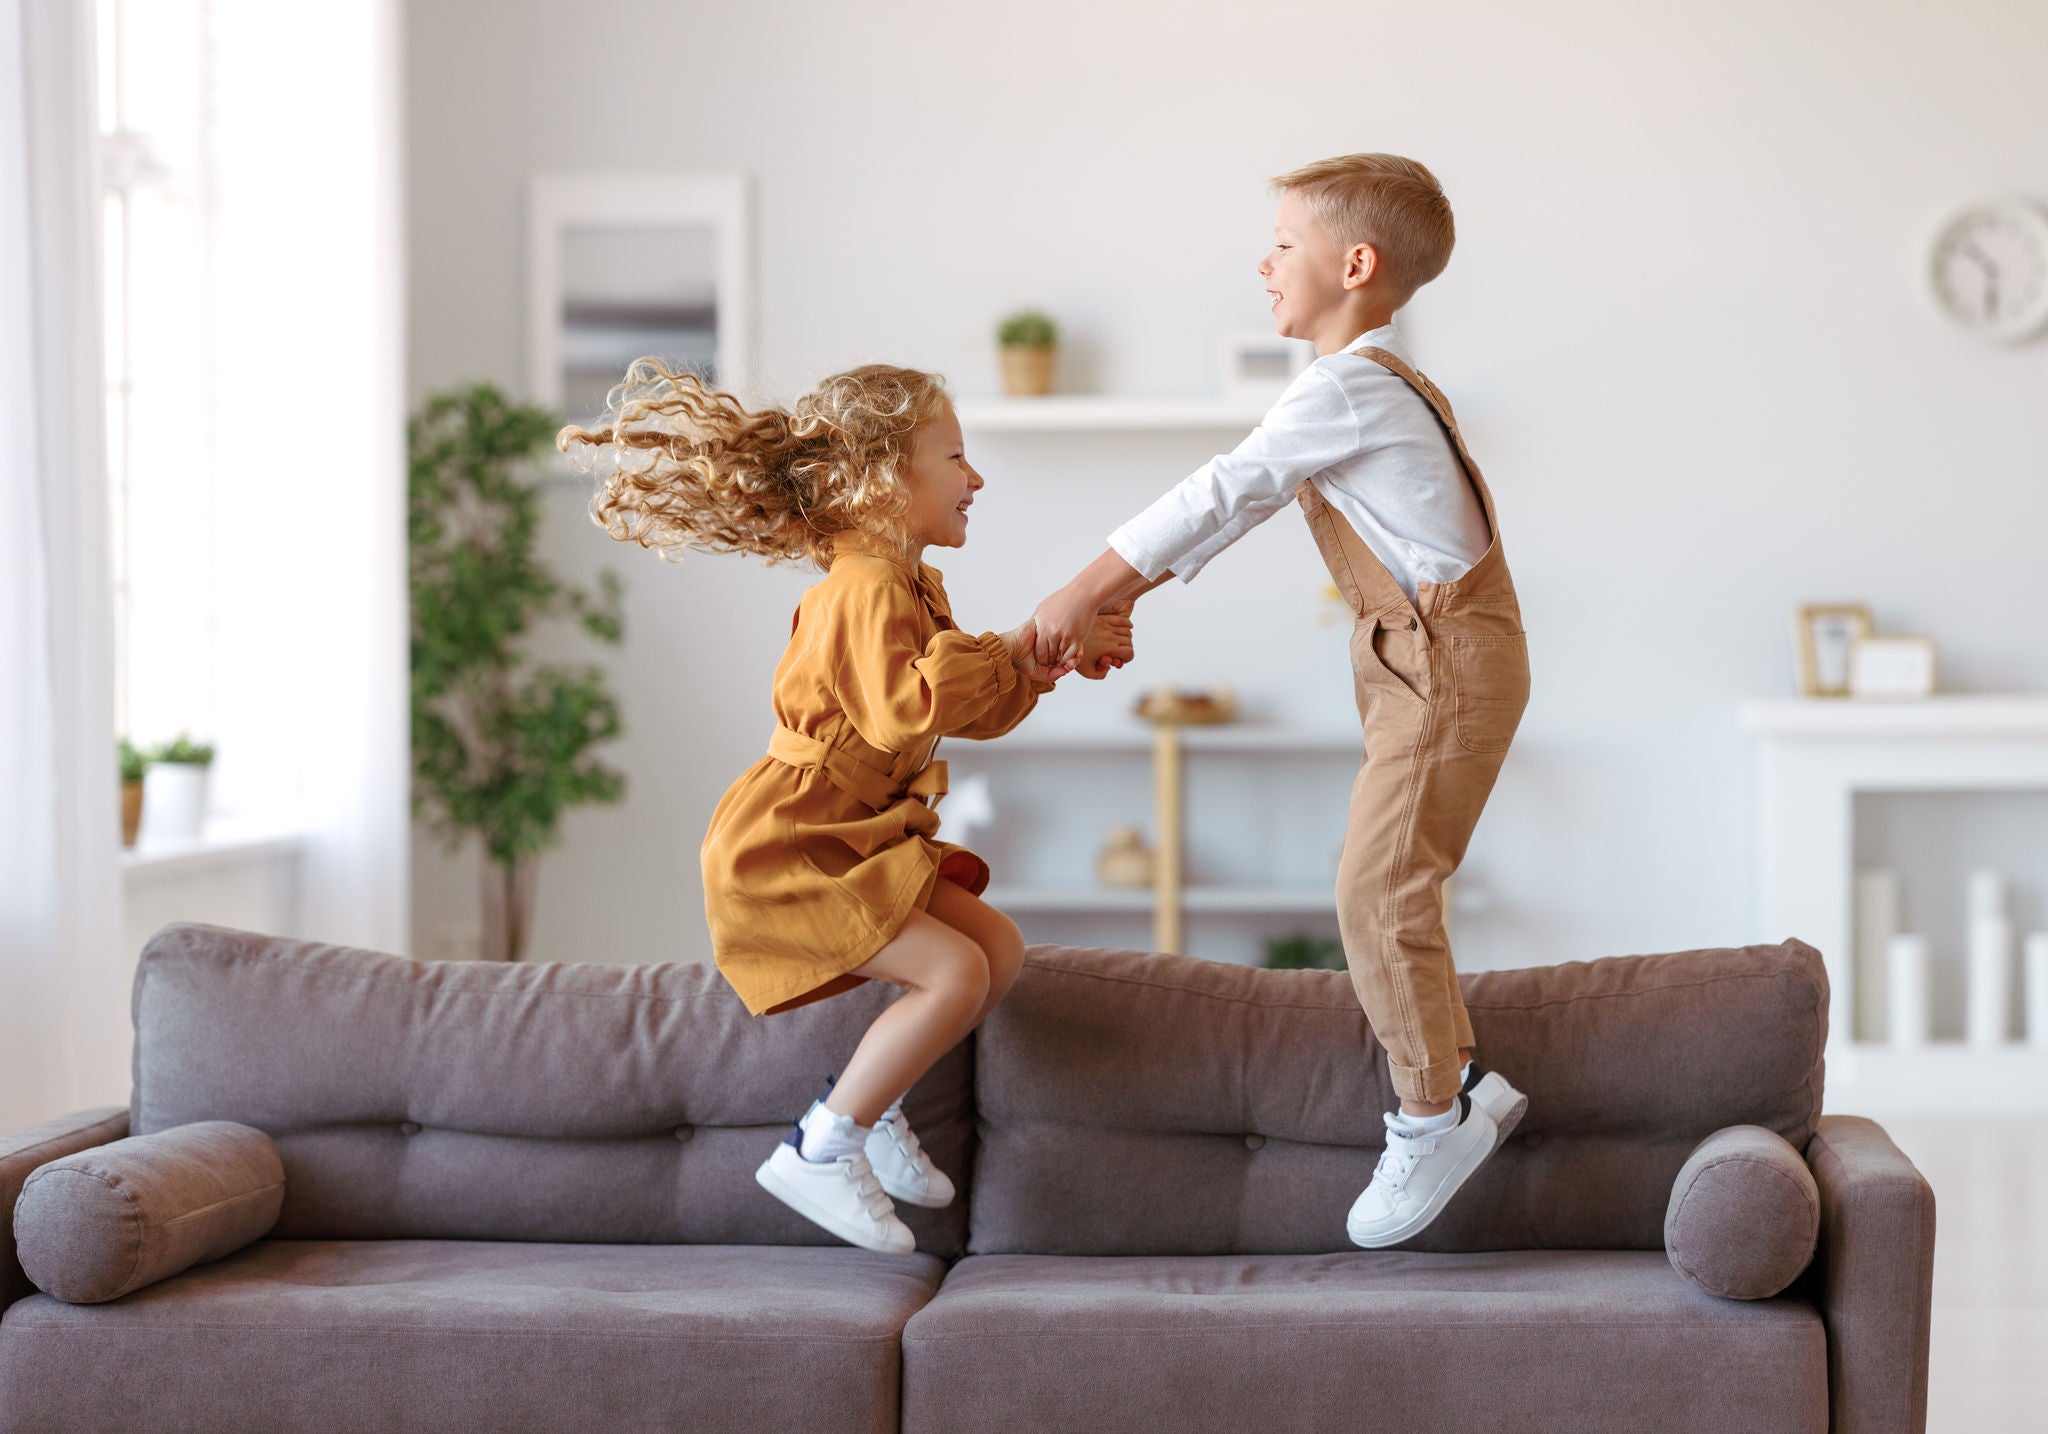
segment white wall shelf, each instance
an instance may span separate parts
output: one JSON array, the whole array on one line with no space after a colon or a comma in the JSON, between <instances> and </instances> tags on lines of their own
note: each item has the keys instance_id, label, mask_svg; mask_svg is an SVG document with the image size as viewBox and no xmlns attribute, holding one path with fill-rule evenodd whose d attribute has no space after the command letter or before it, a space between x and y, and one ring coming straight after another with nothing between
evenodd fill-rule
<instances>
[{"instance_id":1,"label":"white wall shelf","mask_svg":"<svg viewBox=\"0 0 2048 1434\"><path fill-rule=\"evenodd\" d=\"M1263 419L1270 403L1219 398L1141 398L1088 395L1053 395L1037 398L994 398L961 401L955 408L964 431L974 433L1157 431L1204 432L1252 429Z\"/></svg>"},{"instance_id":2,"label":"white wall shelf","mask_svg":"<svg viewBox=\"0 0 2048 1434\"><path fill-rule=\"evenodd\" d=\"M1758 742L1758 878L1760 939L1802 938L1822 952L1830 982L1828 1098L1878 1109L1983 1107L1985 1100L2024 1100L2030 1109L2048 1108L2048 1085L2039 1055L2016 1047L1985 1050L1942 1044L1898 1048L1854 1039L1859 977L1854 944L1855 801L1859 796L1885 793L2048 791L2048 695L1984 694L1885 702L1832 699L1771 700L1742 704L1737 721ZM1999 1072L2032 1071L2028 1081L2002 1089Z\"/></svg>"}]
</instances>

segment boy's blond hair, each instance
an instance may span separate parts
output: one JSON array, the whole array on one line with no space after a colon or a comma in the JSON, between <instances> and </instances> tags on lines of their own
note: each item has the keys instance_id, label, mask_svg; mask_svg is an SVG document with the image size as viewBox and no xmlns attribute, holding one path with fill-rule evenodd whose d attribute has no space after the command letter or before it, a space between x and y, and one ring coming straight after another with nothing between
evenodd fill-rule
<instances>
[{"instance_id":1,"label":"boy's blond hair","mask_svg":"<svg viewBox=\"0 0 2048 1434\"><path fill-rule=\"evenodd\" d=\"M1325 159L1278 176L1271 182L1277 191L1297 193L1341 250L1368 243L1376 252L1401 302L1444 271L1456 240L1452 210L1435 176L1424 165L1404 157L1382 153L1360 153Z\"/></svg>"}]
</instances>

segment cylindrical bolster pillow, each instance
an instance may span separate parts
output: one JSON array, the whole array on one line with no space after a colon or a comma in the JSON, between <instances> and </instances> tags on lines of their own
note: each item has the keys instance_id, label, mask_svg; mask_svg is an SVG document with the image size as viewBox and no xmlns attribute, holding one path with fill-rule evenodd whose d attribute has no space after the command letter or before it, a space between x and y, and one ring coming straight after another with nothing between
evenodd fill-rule
<instances>
[{"instance_id":1,"label":"cylindrical bolster pillow","mask_svg":"<svg viewBox=\"0 0 2048 1434\"><path fill-rule=\"evenodd\" d=\"M263 1236L275 1224L282 1206L285 1173L273 1142L263 1132L241 1124L215 1121L189 1124L100 1146L40 1166L28 1177L16 1204L14 1222L19 1264L37 1288L73 1304L111 1301L197 1264L224 1257Z\"/></svg>"},{"instance_id":2,"label":"cylindrical bolster pillow","mask_svg":"<svg viewBox=\"0 0 2048 1434\"><path fill-rule=\"evenodd\" d=\"M1775 1296L1803 1272L1814 1254L1819 1226L1819 1197L1813 1176L1798 1152L1778 1134L1758 1125L1726 1127L1703 1140L1680 1170L1666 1212L1663 1237L1673 1268L1699 1289L1724 1298L1752 1300Z\"/></svg>"}]
</instances>

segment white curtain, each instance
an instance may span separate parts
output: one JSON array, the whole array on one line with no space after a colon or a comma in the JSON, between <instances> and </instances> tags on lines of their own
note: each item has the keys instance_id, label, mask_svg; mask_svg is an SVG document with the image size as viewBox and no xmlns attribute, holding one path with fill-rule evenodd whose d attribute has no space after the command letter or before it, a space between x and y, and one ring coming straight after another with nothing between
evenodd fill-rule
<instances>
[{"instance_id":1,"label":"white curtain","mask_svg":"<svg viewBox=\"0 0 2048 1434\"><path fill-rule=\"evenodd\" d=\"M120 948L119 838L112 710L112 646L98 281L98 190L90 7L67 0L0 0L0 386L8 411L0 479L0 801L0 1130L85 1104L125 1100L128 1086L127 966Z\"/></svg>"},{"instance_id":2,"label":"white curtain","mask_svg":"<svg viewBox=\"0 0 2048 1434\"><path fill-rule=\"evenodd\" d=\"M409 942L410 856L400 19L396 0L325 6L215 0L216 341L215 492L220 669L217 725L221 748L265 785L288 784L303 841L295 935L403 954ZM273 793L228 790L226 798L254 808Z\"/></svg>"}]
</instances>

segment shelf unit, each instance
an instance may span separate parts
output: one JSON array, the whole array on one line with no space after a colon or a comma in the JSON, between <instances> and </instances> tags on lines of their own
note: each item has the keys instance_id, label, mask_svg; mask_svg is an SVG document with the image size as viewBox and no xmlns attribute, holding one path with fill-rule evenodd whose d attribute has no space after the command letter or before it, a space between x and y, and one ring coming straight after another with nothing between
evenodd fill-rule
<instances>
[{"instance_id":1,"label":"shelf unit","mask_svg":"<svg viewBox=\"0 0 2048 1434\"><path fill-rule=\"evenodd\" d=\"M1186 914L1335 916L1335 898L1331 887L1186 884L1184 842L1187 760L1191 755L1218 754L1360 758L1363 740L1359 732L1250 723L1186 726L1133 722L1126 726L1082 731L1022 730L991 742L951 744L948 763L975 767L988 758L1126 754L1151 757L1155 882L1150 888L992 886L984 895L992 905L1019 913L1151 915L1154 950L1184 951Z\"/></svg>"},{"instance_id":2,"label":"shelf unit","mask_svg":"<svg viewBox=\"0 0 2048 1434\"><path fill-rule=\"evenodd\" d=\"M1747 702L1739 709L1738 724L1758 745L1758 885L1761 940L1798 936L1821 951L1830 981L1828 1072L1830 1094L1889 1112L1938 1111L1960 1107L2048 1109L2048 1060L2036 1049L2017 1045L1986 1050L1942 1041L1909 1048L1855 1039L1858 972L1854 946L1854 807L1857 796L1894 793L2048 791L2048 696L1972 694L1899 701L1805 698Z\"/></svg>"}]
</instances>

